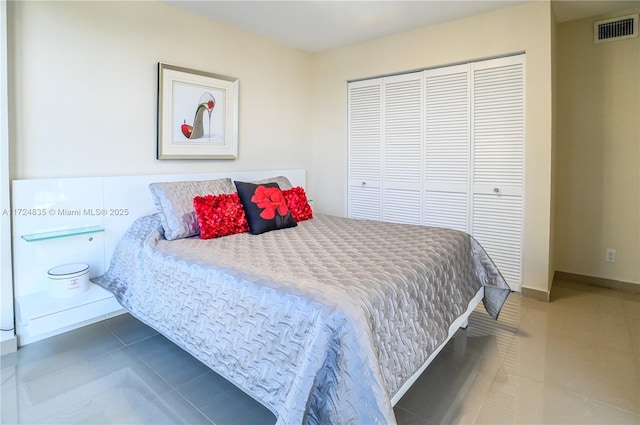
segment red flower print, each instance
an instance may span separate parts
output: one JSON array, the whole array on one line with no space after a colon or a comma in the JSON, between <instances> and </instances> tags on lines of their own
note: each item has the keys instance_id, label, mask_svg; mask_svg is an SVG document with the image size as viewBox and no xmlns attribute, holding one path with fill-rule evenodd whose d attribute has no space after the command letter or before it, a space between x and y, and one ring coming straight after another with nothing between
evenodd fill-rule
<instances>
[{"instance_id":1,"label":"red flower print","mask_svg":"<svg viewBox=\"0 0 640 425\"><path fill-rule=\"evenodd\" d=\"M267 187L259 185L256 189L250 201L254 203L260 208L264 209L260 214L261 218L269 220L274 218L277 210L278 216L285 216L289 211L283 195L280 189L275 187Z\"/></svg>"}]
</instances>

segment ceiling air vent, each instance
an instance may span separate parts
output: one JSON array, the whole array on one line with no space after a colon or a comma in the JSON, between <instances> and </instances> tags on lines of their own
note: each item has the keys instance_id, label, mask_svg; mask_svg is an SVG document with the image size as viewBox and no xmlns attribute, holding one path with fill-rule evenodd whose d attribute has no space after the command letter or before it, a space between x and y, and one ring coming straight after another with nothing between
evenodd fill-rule
<instances>
[{"instance_id":1,"label":"ceiling air vent","mask_svg":"<svg viewBox=\"0 0 640 425\"><path fill-rule=\"evenodd\" d=\"M631 15L620 17L594 22L594 42L597 43L636 37L638 37L638 14Z\"/></svg>"}]
</instances>

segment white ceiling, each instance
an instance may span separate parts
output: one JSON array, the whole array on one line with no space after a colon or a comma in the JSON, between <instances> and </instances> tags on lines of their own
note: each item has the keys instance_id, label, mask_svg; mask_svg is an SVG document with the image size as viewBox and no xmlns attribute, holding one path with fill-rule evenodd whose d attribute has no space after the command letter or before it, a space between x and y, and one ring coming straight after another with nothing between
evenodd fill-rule
<instances>
[{"instance_id":1,"label":"white ceiling","mask_svg":"<svg viewBox=\"0 0 640 425\"><path fill-rule=\"evenodd\" d=\"M262 1L166 0L170 4L298 49L310 52L318 52L372 39L508 7L525 2L525 0L474 0L352 1L324 1L310 0L288 1ZM584 1L565 0L553 2L553 10L558 23L640 6L640 0L595 0Z\"/></svg>"}]
</instances>

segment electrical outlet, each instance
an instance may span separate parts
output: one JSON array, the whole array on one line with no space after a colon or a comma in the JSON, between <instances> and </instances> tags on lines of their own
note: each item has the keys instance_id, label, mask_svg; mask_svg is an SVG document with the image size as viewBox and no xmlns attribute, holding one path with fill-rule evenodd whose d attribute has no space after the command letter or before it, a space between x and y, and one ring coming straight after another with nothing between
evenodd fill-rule
<instances>
[{"instance_id":1,"label":"electrical outlet","mask_svg":"<svg viewBox=\"0 0 640 425\"><path fill-rule=\"evenodd\" d=\"M605 257L605 261L609 263L615 263L616 261L616 251L615 249L607 248L606 251Z\"/></svg>"}]
</instances>

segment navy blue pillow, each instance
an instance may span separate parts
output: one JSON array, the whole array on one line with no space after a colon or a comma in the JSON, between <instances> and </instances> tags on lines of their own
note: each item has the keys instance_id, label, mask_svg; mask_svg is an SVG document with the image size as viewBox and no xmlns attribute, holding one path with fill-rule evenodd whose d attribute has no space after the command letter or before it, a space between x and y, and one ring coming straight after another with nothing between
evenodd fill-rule
<instances>
[{"instance_id":1,"label":"navy blue pillow","mask_svg":"<svg viewBox=\"0 0 640 425\"><path fill-rule=\"evenodd\" d=\"M293 217L289 209L285 198L277 183L272 183L258 184L236 181L235 183L240 201L242 203L246 218L249 224L249 233L256 235L270 231L285 228L297 226L297 223Z\"/></svg>"}]
</instances>

